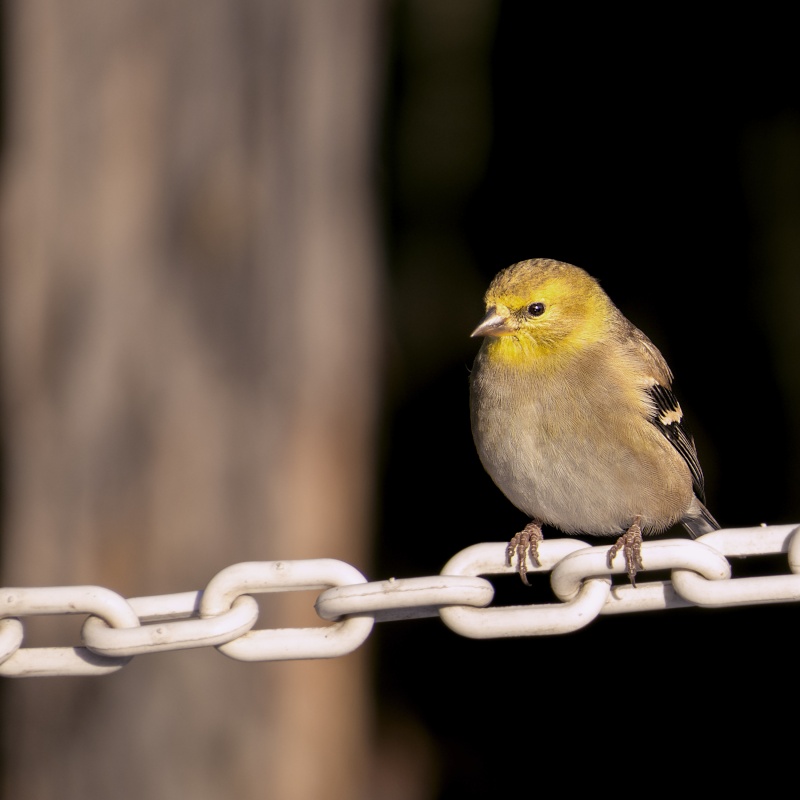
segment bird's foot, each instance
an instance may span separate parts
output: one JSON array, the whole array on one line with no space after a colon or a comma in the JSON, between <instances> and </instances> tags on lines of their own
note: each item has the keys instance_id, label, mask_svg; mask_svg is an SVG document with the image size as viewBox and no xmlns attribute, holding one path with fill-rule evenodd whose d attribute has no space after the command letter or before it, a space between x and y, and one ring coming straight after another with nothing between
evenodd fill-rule
<instances>
[{"instance_id":1,"label":"bird's foot","mask_svg":"<svg viewBox=\"0 0 800 800\"><path fill-rule=\"evenodd\" d=\"M517 533L509 542L506 552L506 562L508 566L512 565L515 552L517 557L517 568L521 579L526 585L530 585L527 576L527 566L526 559L529 555L533 565L540 568L541 564L538 554L538 545L543 539L541 523L534 520L529 523L522 531Z\"/></svg>"},{"instance_id":2,"label":"bird's foot","mask_svg":"<svg viewBox=\"0 0 800 800\"><path fill-rule=\"evenodd\" d=\"M637 515L628 529L609 550L607 562L610 569L613 565L613 561L617 553L622 549L626 566L626 570L632 585L635 587L635 578L637 571L644 569L641 553L642 541L641 516Z\"/></svg>"}]
</instances>

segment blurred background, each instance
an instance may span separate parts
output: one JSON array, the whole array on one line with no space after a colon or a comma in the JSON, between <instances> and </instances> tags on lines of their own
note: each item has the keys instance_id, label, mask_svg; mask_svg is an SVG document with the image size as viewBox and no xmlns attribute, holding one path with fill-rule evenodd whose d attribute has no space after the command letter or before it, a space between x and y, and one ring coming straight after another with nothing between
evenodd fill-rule
<instances>
[{"instance_id":1,"label":"blurred background","mask_svg":"<svg viewBox=\"0 0 800 800\"><path fill-rule=\"evenodd\" d=\"M780 18L633 17L500 0L3 0L0 177L0 426L3 585L98 584L130 597L201 589L219 569L242 560L339 558L376 580L436 574L453 554L474 542L506 540L526 522L484 474L471 443L467 375L478 344L468 336L483 314L482 294L496 271L520 259L545 256L586 268L666 355L705 469L709 509L726 528L800 521L800 371L800 96L792 25ZM599 778L676 781L664 759L692 744L745 752L735 769L756 775L783 747L775 721L785 711L798 609L787 605L709 611L698 608L603 619L568 636L479 642L462 639L434 619L381 624L359 652L331 661L242 664L208 649L141 657L107 678L3 679L1 689L3 798L362 798L420 800L517 795L559 769L575 791ZM262 602L264 626L314 624L313 598L279 595ZM26 623L30 644L70 644L62 618ZM512 582L497 587L510 602L541 600L546 591Z\"/></svg>"}]
</instances>

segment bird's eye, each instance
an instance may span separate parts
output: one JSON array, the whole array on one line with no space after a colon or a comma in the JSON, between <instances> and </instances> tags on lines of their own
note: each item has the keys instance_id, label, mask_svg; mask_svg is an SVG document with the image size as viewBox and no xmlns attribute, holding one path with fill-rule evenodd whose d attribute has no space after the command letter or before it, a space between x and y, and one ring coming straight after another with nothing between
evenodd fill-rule
<instances>
[{"instance_id":1,"label":"bird's eye","mask_svg":"<svg viewBox=\"0 0 800 800\"><path fill-rule=\"evenodd\" d=\"M540 316L544 313L545 309L544 303L540 302L536 302L531 304L527 307L527 311L530 316L536 317Z\"/></svg>"}]
</instances>

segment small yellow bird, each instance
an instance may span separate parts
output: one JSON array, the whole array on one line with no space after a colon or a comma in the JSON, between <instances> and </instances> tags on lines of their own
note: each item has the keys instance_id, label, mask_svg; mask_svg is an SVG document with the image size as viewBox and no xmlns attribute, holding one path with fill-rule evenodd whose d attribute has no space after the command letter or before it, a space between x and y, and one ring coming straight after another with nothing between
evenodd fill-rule
<instances>
[{"instance_id":1,"label":"small yellow bird","mask_svg":"<svg viewBox=\"0 0 800 800\"><path fill-rule=\"evenodd\" d=\"M641 565L642 534L663 532L680 521L693 538L720 527L704 505L704 480L693 439L683 425L682 411L671 388L672 374L658 348L618 310L594 278L574 265L541 258L516 263L495 276L485 296L486 315L471 335L484 338L470 375L470 408L473 437L482 464L506 497L533 521L511 539L506 553L509 566L516 552L519 574L526 584L526 555L539 567L538 549L544 523L567 533L620 536L607 555L609 566L621 549L632 584Z\"/></svg>"}]
</instances>

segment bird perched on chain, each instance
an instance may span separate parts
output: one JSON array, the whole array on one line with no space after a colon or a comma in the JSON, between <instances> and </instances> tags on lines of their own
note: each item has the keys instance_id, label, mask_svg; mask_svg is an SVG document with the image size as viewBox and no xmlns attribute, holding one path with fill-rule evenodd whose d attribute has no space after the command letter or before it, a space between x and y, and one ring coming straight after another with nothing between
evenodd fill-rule
<instances>
[{"instance_id":1,"label":"bird perched on chain","mask_svg":"<svg viewBox=\"0 0 800 800\"><path fill-rule=\"evenodd\" d=\"M671 387L673 374L656 346L619 311L594 278L577 266L540 257L517 263L497 274L485 294L486 315L471 335L484 338L470 376L471 429L483 467L510 501L533 520L510 540L506 556L510 566L516 553L519 575L528 584L526 557L540 567L538 548L544 523L565 532L619 537L608 553L609 568L621 549L632 584L642 565L642 534L662 532L680 522L694 538L720 527L704 505L704 480L693 439L685 429L681 409Z\"/></svg>"}]
</instances>

